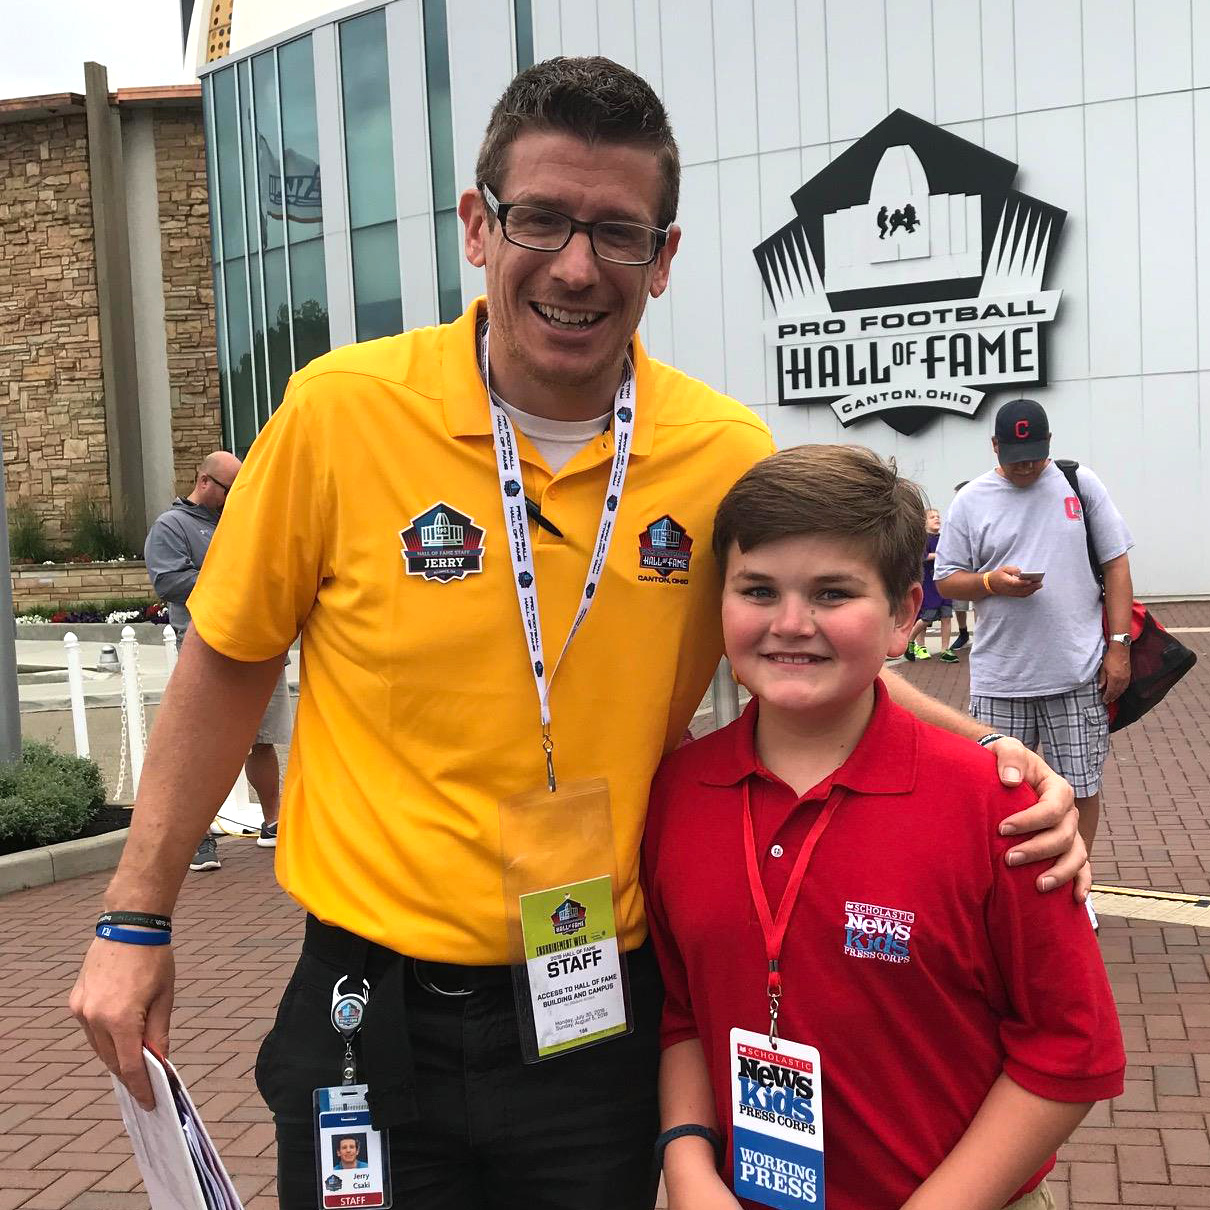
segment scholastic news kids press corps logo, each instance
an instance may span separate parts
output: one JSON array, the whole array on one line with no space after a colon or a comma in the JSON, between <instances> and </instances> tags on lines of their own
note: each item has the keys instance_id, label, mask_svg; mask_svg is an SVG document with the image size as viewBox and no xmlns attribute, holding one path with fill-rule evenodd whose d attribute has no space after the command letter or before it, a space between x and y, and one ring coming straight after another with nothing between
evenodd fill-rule
<instances>
[{"instance_id":1,"label":"scholastic news kids press corps logo","mask_svg":"<svg viewBox=\"0 0 1210 1210\"><path fill-rule=\"evenodd\" d=\"M683 585L688 583L687 575L689 568L693 540L682 526L666 513L647 526L639 533L639 580L645 582L658 582Z\"/></svg>"},{"instance_id":2,"label":"scholastic news kids press corps logo","mask_svg":"<svg viewBox=\"0 0 1210 1210\"><path fill-rule=\"evenodd\" d=\"M910 941L916 914L910 911L852 901L845 902L844 953L851 957L877 959L892 963L905 964L911 961Z\"/></svg>"},{"instance_id":3,"label":"scholastic news kids press corps logo","mask_svg":"<svg viewBox=\"0 0 1210 1210\"><path fill-rule=\"evenodd\" d=\"M399 532L407 574L441 582L460 580L469 574L481 573L485 531L475 525L472 518L441 501L411 520L409 527Z\"/></svg>"},{"instance_id":4,"label":"scholastic news kids press corps logo","mask_svg":"<svg viewBox=\"0 0 1210 1210\"><path fill-rule=\"evenodd\" d=\"M988 390L1043 385L1046 381L1046 326L1054 319L1062 292L1044 289L1045 275L1067 212L1011 189L1018 165L902 110L897 109L791 196L797 216L753 250L776 318L765 323L767 343L775 349L780 404L829 403L844 426L874 414L900 433L913 434L940 411L974 416Z\"/></svg>"}]
</instances>

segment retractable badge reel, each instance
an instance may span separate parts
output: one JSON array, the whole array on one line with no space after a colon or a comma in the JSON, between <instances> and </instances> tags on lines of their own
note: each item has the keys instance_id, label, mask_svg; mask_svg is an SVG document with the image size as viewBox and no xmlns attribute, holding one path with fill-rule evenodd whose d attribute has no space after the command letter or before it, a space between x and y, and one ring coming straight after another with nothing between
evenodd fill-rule
<instances>
[{"instance_id":1,"label":"retractable badge reel","mask_svg":"<svg viewBox=\"0 0 1210 1210\"><path fill-rule=\"evenodd\" d=\"M347 975L336 982L332 993L331 1020L334 1028L345 1040L344 1066L342 1072L342 1086L351 1086L356 1081L356 1061L352 1045L353 1039L360 1030L363 1022L370 991L368 982L362 979L361 988L345 992L341 990L347 979Z\"/></svg>"},{"instance_id":2,"label":"retractable badge reel","mask_svg":"<svg viewBox=\"0 0 1210 1210\"><path fill-rule=\"evenodd\" d=\"M326 1210L342 1210L347 1207L388 1207L392 1206L388 1137L371 1126L366 1083L357 1083L357 1064L352 1042L362 1027L370 993L369 982L342 976L333 987L329 1021L345 1043L340 1085L317 1089L313 1093L319 1204Z\"/></svg>"}]
</instances>

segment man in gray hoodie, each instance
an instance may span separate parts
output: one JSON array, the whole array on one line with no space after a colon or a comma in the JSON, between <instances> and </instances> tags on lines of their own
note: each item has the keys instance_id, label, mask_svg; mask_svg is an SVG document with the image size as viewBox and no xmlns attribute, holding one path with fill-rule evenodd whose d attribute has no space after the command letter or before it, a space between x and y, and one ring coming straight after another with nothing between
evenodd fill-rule
<instances>
[{"instance_id":1,"label":"man in gray hoodie","mask_svg":"<svg viewBox=\"0 0 1210 1210\"><path fill-rule=\"evenodd\" d=\"M229 491L241 465L240 459L225 451L215 451L201 462L193 490L185 498L178 498L153 524L146 539L145 556L148 572L157 595L168 605L170 623L181 640L191 622L187 601L197 579ZM265 820L256 844L263 847L275 847L279 801L279 765L274 745L290 743L292 719L284 665L244 767L259 800ZM221 867L215 838L207 834L201 841L189 868L195 871L216 870Z\"/></svg>"}]
</instances>

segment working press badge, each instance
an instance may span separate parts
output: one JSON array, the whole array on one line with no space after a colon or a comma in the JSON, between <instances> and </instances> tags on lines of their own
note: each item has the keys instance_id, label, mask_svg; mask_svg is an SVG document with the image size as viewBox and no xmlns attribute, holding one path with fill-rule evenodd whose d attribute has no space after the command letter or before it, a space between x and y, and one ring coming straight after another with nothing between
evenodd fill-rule
<instances>
[{"instance_id":1,"label":"working press badge","mask_svg":"<svg viewBox=\"0 0 1210 1210\"><path fill-rule=\"evenodd\" d=\"M731 1029L729 1051L732 1113L733 1187L735 1196L783 1210L812 1206L822 1210L825 1204L822 1076L818 1049L778 1038L774 1051L768 1035L739 1029Z\"/></svg>"},{"instance_id":2,"label":"working press badge","mask_svg":"<svg viewBox=\"0 0 1210 1210\"><path fill-rule=\"evenodd\" d=\"M314 1093L316 1148L321 1206L326 1210L350 1207L388 1207L392 1205L386 1142L381 1132L372 1129L366 1095L367 1085L359 1084L317 1089Z\"/></svg>"}]
</instances>

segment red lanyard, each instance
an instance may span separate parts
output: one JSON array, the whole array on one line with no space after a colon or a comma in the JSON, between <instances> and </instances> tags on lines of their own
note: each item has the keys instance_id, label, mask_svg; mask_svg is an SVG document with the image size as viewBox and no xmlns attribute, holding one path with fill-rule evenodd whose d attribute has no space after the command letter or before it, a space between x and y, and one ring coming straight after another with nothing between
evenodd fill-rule
<instances>
[{"instance_id":1,"label":"red lanyard","mask_svg":"<svg viewBox=\"0 0 1210 1210\"><path fill-rule=\"evenodd\" d=\"M770 1002L770 1043L776 1050L777 1024L782 986L780 967L780 955L787 928L808 866L818 841L845 795L844 787L834 787L803 843L795 862L774 920L761 878L751 811L749 782L745 780L743 790L745 853L750 890L764 936L768 966L767 990Z\"/></svg>"}]
</instances>

